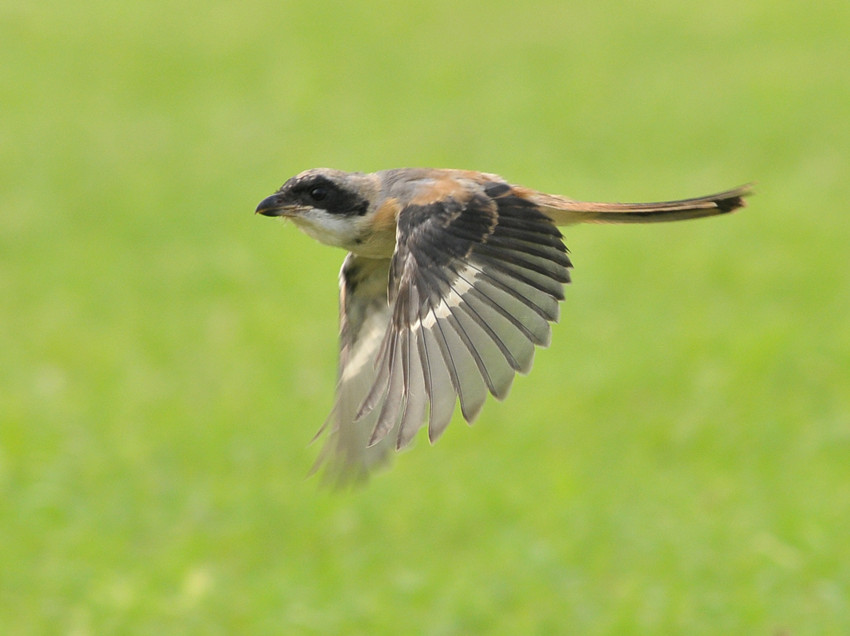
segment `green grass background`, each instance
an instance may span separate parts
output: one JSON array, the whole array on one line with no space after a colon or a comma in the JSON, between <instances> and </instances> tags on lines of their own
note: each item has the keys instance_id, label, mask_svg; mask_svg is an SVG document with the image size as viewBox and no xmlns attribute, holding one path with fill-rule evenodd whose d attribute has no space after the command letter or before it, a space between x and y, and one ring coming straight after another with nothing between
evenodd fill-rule
<instances>
[{"instance_id":1,"label":"green grass background","mask_svg":"<svg viewBox=\"0 0 850 636\"><path fill-rule=\"evenodd\" d=\"M6 0L0 6L0 633L6 634L850 634L850 60L850 7L844 2L734 1L620 3L612 0L451 2L73 2ZM755 179L758 193L740 214L700 222L648 227L575 227L566 232L576 269L552 343L502 405L491 401L473 429L457 421L433 449L424 437L360 492L332 493L305 477L317 449L306 445L331 406L336 369L336 274L344 255L252 212L257 202L297 171L321 165L357 171L416 165L485 169L532 187L595 200L651 200L699 195Z\"/></svg>"}]
</instances>

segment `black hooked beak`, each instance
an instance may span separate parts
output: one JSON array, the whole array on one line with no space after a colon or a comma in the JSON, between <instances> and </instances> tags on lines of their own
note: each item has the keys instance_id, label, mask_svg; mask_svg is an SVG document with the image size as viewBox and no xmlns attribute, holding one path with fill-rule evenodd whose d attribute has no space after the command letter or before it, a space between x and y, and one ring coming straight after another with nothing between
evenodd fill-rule
<instances>
[{"instance_id":1,"label":"black hooked beak","mask_svg":"<svg viewBox=\"0 0 850 636\"><path fill-rule=\"evenodd\" d=\"M262 200L258 205L255 212L266 216L287 216L297 208L290 203L286 203L284 197L278 193L270 196Z\"/></svg>"}]
</instances>

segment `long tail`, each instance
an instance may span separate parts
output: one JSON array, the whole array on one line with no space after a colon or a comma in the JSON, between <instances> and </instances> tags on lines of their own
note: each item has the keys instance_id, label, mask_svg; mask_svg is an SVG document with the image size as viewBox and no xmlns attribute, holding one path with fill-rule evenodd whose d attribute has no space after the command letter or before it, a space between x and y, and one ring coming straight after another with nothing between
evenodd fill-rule
<instances>
[{"instance_id":1,"label":"long tail","mask_svg":"<svg viewBox=\"0 0 850 636\"><path fill-rule=\"evenodd\" d=\"M594 223L635 223L662 222L697 218L722 214L730 212L745 205L744 198L752 194L752 183L731 190L711 195L681 200L646 203L608 203L576 201L565 197L530 191L525 191L524 196L538 205L558 225L566 225L585 222Z\"/></svg>"}]
</instances>

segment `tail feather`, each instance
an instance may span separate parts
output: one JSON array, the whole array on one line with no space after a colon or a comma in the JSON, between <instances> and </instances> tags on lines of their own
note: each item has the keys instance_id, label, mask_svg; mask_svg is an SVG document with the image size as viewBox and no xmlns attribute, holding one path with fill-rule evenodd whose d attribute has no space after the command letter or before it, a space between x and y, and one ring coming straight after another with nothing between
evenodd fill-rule
<instances>
[{"instance_id":1,"label":"tail feather","mask_svg":"<svg viewBox=\"0 0 850 636\"><path fill-rule=\"evenodd\" d=\"M558 225L566 225L585 222L594 223L637 223L662 222L698 218L731 212L745 205L744 198L752 194L752 183L731 190L707 196L672 201L645 203L609 203L577 201L564 197L536 192L528 192L524 195L539 206Z\"/></svg>"}]
</instances>

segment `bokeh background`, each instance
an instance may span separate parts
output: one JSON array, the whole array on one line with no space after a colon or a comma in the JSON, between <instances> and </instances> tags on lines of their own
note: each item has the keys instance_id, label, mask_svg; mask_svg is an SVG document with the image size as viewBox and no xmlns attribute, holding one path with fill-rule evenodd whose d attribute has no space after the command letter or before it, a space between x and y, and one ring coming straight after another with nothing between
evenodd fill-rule
<instances>
[{"instance_id":1,"label":"bokeh background","mask_svg":"<svg viewBox=\"0 0 850 636\"><path fill-rule=\"evenodd\" d=\"M3 0L0 10L0 632L6 634L660 634L850 634L850 177L850 5L844 2L535 0L388 2L153 1L133 3ZM458 419L433 449L423 437L364 489L336 494L305 477L318 448L307 445L331 406L336 370L336 276L343 254L269 219L252 216L255 205L291 175L315 165L367 171L407 165L491 170L530 187L596 200L653 200L700 195L755 180L758 193L742 213L699 222L647 227L575 227L566 232L576 269L552 343L505 403L490 402L472 429Z\"/></svg>"}]
</instances>

